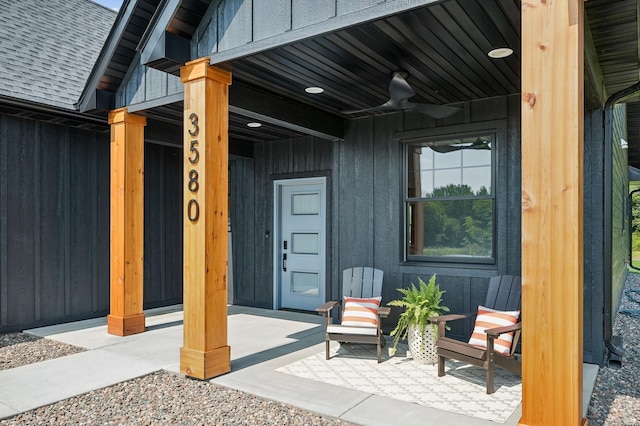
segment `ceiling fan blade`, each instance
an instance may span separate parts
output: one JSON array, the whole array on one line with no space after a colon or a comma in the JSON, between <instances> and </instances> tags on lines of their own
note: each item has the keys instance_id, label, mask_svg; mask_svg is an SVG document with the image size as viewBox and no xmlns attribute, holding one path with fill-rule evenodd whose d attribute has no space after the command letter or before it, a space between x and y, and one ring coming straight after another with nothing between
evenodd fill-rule
<instances>
[{"instance_id":1,"label":"ceiling fan blade","mask_svg":"<svg viewBox=\"0 0 640 426\"><path fill-rule=\"evenodd\" d=\"M469 145L465 146L461 145L438 145L430 146L431 149L439 153L446 153L459 150L471 149L478 150L490 150L489 146L485 144L480 145Z\"/></svg>"},{"instance_id":2,"label":"ceiling fan blade","mask_svg":"<svg viewBox=\"0 0 640 426\"><path fill-rule=\"evenodd\" d=\"M346 114L350 114L365 113L370 112L383 111L396 110L395 106L390 105L389 101L379 106L378 106L357 110L345 110L341 111L341 113Z\"/></svg>"},{"instance_id":3,"label":"ceiling fan blade","mask_svg":"<svg viewBox=\"0 0 640 426\"><path fill-rule=\"evenodd\" d=\"M397 70L393 75L392 79L389 85L389 91L390 97L389 104L394 106L397 109L401 109L400 105L405 101L411 97L415 96L415 92L411 87L406 80L407 73L403 72Z\"/></svg>"},{"instance_id":4,"label":"ceiling fan blade","mask_svg":"<svg viewBox=\"0 0 640 426\"><path fill-rule=\"evenodd\" d=\"M428 104L408 104L406 109L423 113L437 119L445 118L450 116L456 113L461 110L461 108L442 105Z\"/></svg>"},{"instance_id":5,"label":"ceiling fan blade","mask_svg":"<svg viewBox=\"0 0 640 426\"><path fill-rule=\"evenodd\" d=\"M446 153L459 150L471 149L478 150L490 150L491 148L489 140L484 140L477 138L474 142L470 143L458 143L447 145L428 145L432 150L441 153Z\"/></svg>"},{"instance_id":6,"label":"ceiling fan blade","mask_svg":"<svg viewBox=\"0 0 640 426\"><path fill-rule=\"evenodd\" d=\"M442 145L437 145L433 146L430 146L431 149L436 152L441 153L446 153L463 149L464 148L460 146Z\"/></svg>"}]
</instances>

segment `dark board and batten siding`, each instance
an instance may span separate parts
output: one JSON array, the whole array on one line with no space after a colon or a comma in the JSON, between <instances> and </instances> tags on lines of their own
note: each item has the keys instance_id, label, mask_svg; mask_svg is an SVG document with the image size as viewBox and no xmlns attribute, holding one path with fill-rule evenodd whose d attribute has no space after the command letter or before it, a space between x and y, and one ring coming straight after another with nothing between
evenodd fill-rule
<instances>
[{"instance_id":1,"label":"dark board and batten siding","mask_svg":"<svg viewBox=\"0 0 640 426\"><path fill-rule=\"evenodd\" d=\"M519 97L513 96L466 103L464 112L445 120L436 121L424 115L412 113L394 114L351 120L347 126L344 142L337 144L334 166L335 183L334 238L338 243L333 245L332 254L337 267L332 270L332 296L338 296L339 270L357 265L370 265L385 271L383 300L388 301L401 296L395 289L417 283L418 276L426 281L435 272L439 283L446 292L444 298L445 305L458 312L473 311L484 299L490 276L498 274L520 274L520 170ZM403 145L398 135L426 135L443 132L442 127L452 132L463 130L465 125L476 126L485 124L496 127L498 139L497 143L496 234L497 241L496 264L491 267L484 267L425 264L418 262L404 262L403 255L403 163ZM452 329L452 334L463 335L469 333L469 324ZM391 328L395 320L394 314L391 321L386 322L386 328Z\"/></svg>"},{"instance_id":2,"label":"dark board and batten siding","mask_svg":"<svg viewBox=\"0 0 640 426\"><path fill-rule=\"evenodd\" d=\"M627 214L628 177L627 172L627 154L620 144L620 138L626 139L627 132L626 121L626 105L617 105L612 112L612 133L610 166L611 170L607 171L607 164L605 143L603 109L597 109L585 113L584 134L584 277L584 361L602 365L605 361L606 350L603 338L612 330L604 330L614 321L622 295L628 272L627 265L629 258L629 224ZM607 289L607 281L612 285ZM611 292L605 295L606 290Z\"/></svg>"},{"instance_id":3,"label":"dark board and batten siding","mask_svg":"<svg viewBox=\"0 0 640 426\"><path fill-rule=\"evenodd\" d=\"M106 313L109 305L109 133L94 133L63 126L14 117L2 114L0 121L0 332L35 324L60 321L66 318L75 318L97 313Z\"/></svg>"},{"instance_id":4,"label":"dark board and batten siding","mask_svg":"<svg viewBox=\"0 0 640 426\"><path fill-rule=\"evenodd\" d=\"M630 224L628 218L628 192L627 151L621 147L621 139L628 140L626 121L627 111L626 103L614 106L612 120L612 170L611 219L612 231L611 263L612 305L610 309L614 316L617 312L628 273L627 266L629 259L629 228Z\"/></svg>"},{"instance_id":5,"label":"dark board and batten siding","mask_svg":"<svg viewBox=\"0 0 640 426\"><path fill-rule=\"evenodd\" d=\"M0 333L20 330L36 326L107 315L109 308L109 240L110 152L108 127L101 134L71 127L0 114ZM145 209L145 307L157 306L180 302L182 298L182 248L181 205L182 150L147 144L145 167L146 190Z\"/></svg>"},{"instance_id":6,"label":"dark board and batten siding","mask_svg":"<svg viewBox=\"0 0 640 426\"><path fill-rule=\"evenodd\" d=\"M330 214L327 299L340 298L340 274L343 269L359 265L372 266L384 270L383 300L387 302L400 296L396 289L417 282L418 276L426 280L435 272L445 293L444 303L455 312L474 311L484 300L490 276L501 274L521 274L521 182L520 99L518 95L466 103L464 114L437 122L421 114L399 113L351 120L347 124L344 142L329 142L309 137L255 144L254 159L231 159L231 214L234 239L233 254L235 303L271 308L273 301L273 243L264 233L273 231L273 178L330 175L328 205ZM403 261L402 143L396 139L398 134L439 132L442 127L464 129L465 125L483 127L484 123L498 123L496 202L496 264L486 266L409 263ZM585 229L585 362L602 362L602 326L597 314L602 281L601 253L596 253L594 247L601 247L602 235ZM585 193L585 223L602 221L594 207L602 195L602 171L597 168L602 159L602 118L595 114L589 117L585 140L585 177L589 186ZM469 336L471 323L454 326L452 335ZM384 326L388 332L395 320L394 316Z\"/></svg>"},{"instance_id":7,"label":"dark board and batten siding","mask_svg":"<svg viewBox=\"0 0 640 426\"><path fill-rule=\"evenodd\" d=\"M159 100L159 104L163 104L162 98L170 97L171 102L182 99L183 87L178 76L166 73L140 64L139 60L134 60L126 75L123 83L116 93L116 107L128 106L131 112L135 110L137 104Z\"/></svg>"},{"instance_id":8,"label":"dark board and batten siding","mask_svg":"<svg viewBox=\"0 0 640 426\"><path fill-rule=\"evenodd\" d=\"M340 297L340 272L346 268L360 265L373 266L385 270L383 296L386 301L399 297L396 289L416 281L417 276L427 279L432 273L438 273L438 280L447 291L446 302L452 309L466 311L484 300L489 277L501 273L519 274L520 233L519 104L517 97L505 97L470 103L467 113L458 118L438 122L419 114L391 114L348 121L345 141L334 143L310 137L256 144L253 160L237 159L231 162L231 212L234 241L233 247L235 303L271 308L273 301L273 242L265 237L265 232L272 232L273 212L273 179L324 175L330 170L328 205L330 213L327 298L332 299ZM460 268L403 262L402 221L402 184L403 154L402 143L393 139L397 133L467 123L480 123L499 120L505 128L500 130L499 187L497 193L499 209L497 213L498 247L496 266L491 268Z\"/></svg>"},{"instance_id":9,"label":"dark board and batten siding","mask_svg":"<svg viewBox=\"0 0 640 426\"><path fill-rule=\"evenodd\" d=\"M604 205L603 190L604 171L602 166L604 162L602 109L586 113L584 129L585 138L584 161L584 262L584 297L583 301L584 319L584 340L585 362L601 363L604 358L604 346L602 342L603 324L602 314L604 273L603 260L605 255L603 238L604 214L602 207Z\"/></svg>"},{"instance_id":10,"label":"dark board and batten siding","mask_svg":"<svg viewBox=\"0 0 640 426\"><path fill-rule=\"evenodd\" d=\"M254 159L230 158L230 213L233 238L233 271L234 303L271 309L273 305L273 211L274 179L326 176L328 189L328 211L331 211L331 189L332 143L323 139L308 136L299 138L256 144L254 148ZM331 248L331 238L329 233L327 246ZM328 271L334 271L329 260Z\"/></svg>"},{"instance_id":11,"label":"dark board and batten siding","mask_svg":"<svg viewBox=\"0 0 640 426\"><path fill-rule=\"evenodd\" d=\"M182 182L183 160L183 149L145 143L145 192L144 265L144 302L145 308L181 303L183 290L183 255L183 224L182 220L183 204Z\"/></svg>"}]
</instances>

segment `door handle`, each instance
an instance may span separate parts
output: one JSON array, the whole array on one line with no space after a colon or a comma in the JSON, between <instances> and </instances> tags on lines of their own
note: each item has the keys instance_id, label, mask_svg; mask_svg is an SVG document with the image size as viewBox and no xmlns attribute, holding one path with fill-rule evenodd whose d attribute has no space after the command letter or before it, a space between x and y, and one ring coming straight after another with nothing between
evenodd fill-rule
<instances>
[{"instance_id":1,"label":"door handle","mask_svg":"<svg viewBox=\"0 0 640 426\"><path fill-rule=\"evenodd\" d=\"M287 254L285 253L283 253L282 262L282 267L283 271L287 272L286 266Z\"/></svg>"}]
</instances>

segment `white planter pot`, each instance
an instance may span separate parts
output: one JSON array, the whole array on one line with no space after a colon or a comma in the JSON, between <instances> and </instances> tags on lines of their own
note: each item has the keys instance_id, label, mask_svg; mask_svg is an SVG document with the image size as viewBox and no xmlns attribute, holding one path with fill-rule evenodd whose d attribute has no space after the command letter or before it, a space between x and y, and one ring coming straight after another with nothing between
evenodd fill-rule
<instances>
[{"instance_id":1,"label":"white planter pot","mask_svg":"<svg viewBox=\"0 0 640 426\"><path fill-rule=\"evenodd\" d=\"M408 347L413 359L414 360L420 363L427 364L433 364L437 362L437 352L435 344L435 334L433 326L428 324L423 333L421 333L418 326L414 325L408 325Z\"/></svg>"}]
</instances>

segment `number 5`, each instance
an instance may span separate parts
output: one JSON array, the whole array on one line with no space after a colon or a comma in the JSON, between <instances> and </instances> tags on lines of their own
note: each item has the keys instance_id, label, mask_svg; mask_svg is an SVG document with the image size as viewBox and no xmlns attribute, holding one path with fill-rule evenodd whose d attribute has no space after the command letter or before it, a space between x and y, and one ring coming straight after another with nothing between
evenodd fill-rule
<instances>
[{"instance_id":1,"label":"number 5","mask_svg":"<svg viewBox=\"0 0 640 426\"><path fill-rule=\"evenodd\" d=\"M197 140L191 140L190 145L190 149L189 147L190 154L188 157L190 163L194 165L198 163L199 159L199 152L197 148L198 142Z\"/></svg>"}]
</instances>

